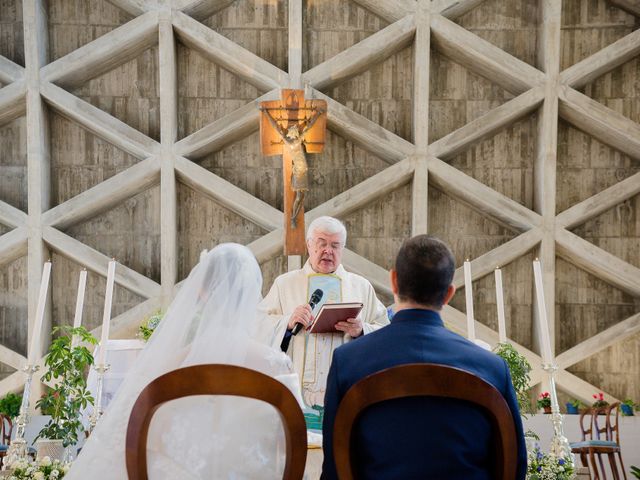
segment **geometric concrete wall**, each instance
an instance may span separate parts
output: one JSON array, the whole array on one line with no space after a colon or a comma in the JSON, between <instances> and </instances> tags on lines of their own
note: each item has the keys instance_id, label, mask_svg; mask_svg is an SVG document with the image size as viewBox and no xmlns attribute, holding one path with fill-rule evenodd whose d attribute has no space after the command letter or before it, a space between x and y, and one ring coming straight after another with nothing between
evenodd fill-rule
<instances>
[{"instance_id":1,"label":"geometric concrete wall","mask_svg":"<svg viewBox=\"0 0 640 480\"><path fill-rule=\"evenodd\" d=\"M638 7L628 0L355 0L209 0L121 0L86 2L79 0L1 0L0 7L0 360L6 378L0 382L0 391L19 389L27 339L27 318L33 318L43 260L53 258L51 324L70 322L79 268L90 270L85 316L89 328L99 328L107 262L113 256L119 261L114 302L114 335L130 336L142 318L169 302L175 286L196 263L199 250L227 240L249 245L261 264L266 288L289 264L282 254L281 158L260 156L257 102L278 98L280 88L306 88L306 96L329 102L326 151L309 157L311 189L307 197L307 222L324 213L343 218L349 229L345 266L370 278L384 303L391 303L387 274L400 241L413 233L430 232L450 243L458 263L471 258L478 335L493 344L497 339L492 269L503 266L508 334L535 366L534 383L541 380L530 260L538 256L543 264L549 318L560 369L557 383L567 394L585 399L601 388L612 397L640 399L640 111ZM464 294L457 294L444 316L451 328L464 331ZM464 286L460 268L454 283Z\"/></svg>"}]
</instances>

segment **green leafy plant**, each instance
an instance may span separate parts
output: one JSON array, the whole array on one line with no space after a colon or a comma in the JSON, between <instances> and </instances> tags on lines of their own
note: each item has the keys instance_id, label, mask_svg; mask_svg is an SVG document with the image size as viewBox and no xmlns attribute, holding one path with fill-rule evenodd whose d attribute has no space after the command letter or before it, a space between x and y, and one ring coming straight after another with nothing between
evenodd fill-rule
<instances>
[{"instance_id":1,"label":"green leafy plant","mask_svg":"<svg viewBox=\"0 0 640 480\"><path fill-rule=\"evenodd\" d=\"M631 466L630 473L635 477L640 479L640 468L639 468L635 466Z\"/></svg>"},{"instance_id":2,"label":"green leafy plant","mask_svg":"<svg viewBox=\"0 0 640 480\"><path fill-rule=\"evenodd\" d=\"M573 478L574 468L572 462L569 458L559 458L551 454L543 454L538 448L528 454L527 469L526 480L569 480Z\"/></svg>"},{"instance_id":3,"label":"green leafy plant","mask_svg":"<svg viewBox=\"0 0 640 480\"><path fill-rule=\"evenodd\" d=\"M621 412L623 416L633 416L633 412L634 408L637 408L637 406L632 399L626 399L625 400L621 402Z\"/></svg>"},{"instance_id":4,"label":"green leafy plant","mask_svg":"<svg viewBox=\"0 0 640 480\"><path fill-rule=\"evenodd\" d=\"M83 327L73 328L67 326L55 328L53 334L64 333L53 340L45 359L45 365L47 369L42 378L46 382L55 381L53 388L49 389L35 405L43 411L48 411L52 419L43 427L36 438L60 439L65 447L76 443L78 439L78 432L82 430L81 417L81 410L93 404L93 398L87 388L85 376L85 371L93 362L93 357L87 347L81 344L71 347L71 340L73 335L77 335L83 343L96 344L97 340Z\"/></svg>"},{"instance_id":5,"label":"green leafy plant","mask_svg":"<svg viewBox=\"0 0 640 480\"><path fill-rule=\"evenodd\" d=\"M22 395L18 395L14 393L9 393L0 399L0 413L4 414L12 418L16 418L19 414L22 401Z\"/></svg>"},{"instance_id":6,"label":"green leafy plant","mask_svg":"<svg viewBox=\"0 0 640 480\"><path fill-rule=\"evenodd\" d=\"M568 403L572 405L574 407L579 409L585 406L585 405L581 400L577 399L571 399Z\"/></svg>"},{"instance_id":7,"label":"green leafy plant","mask_svg":"<svg viewBox=\"0 0 640 480\"><path fill-rule=\"evenodd\" d=\"M512 381L518 402L519 407L521 414L531 413L531 406L529 398L531 366L525 357L518 352L510 343L499 343L494 350L497 355L504 359L509 368Z\"/></svg>"},{"instance_id":8,"label":"green leafy plant","mask_svg":"<svg viewBox=\"0 0 640 480\"><path fill-rule=\"evenodd\" d=\"M162 319L165 314L161 311L157 311L149 317L143 321L139 327L138 335L144 342L148 341Z\"/></svg>"}]
</instances>

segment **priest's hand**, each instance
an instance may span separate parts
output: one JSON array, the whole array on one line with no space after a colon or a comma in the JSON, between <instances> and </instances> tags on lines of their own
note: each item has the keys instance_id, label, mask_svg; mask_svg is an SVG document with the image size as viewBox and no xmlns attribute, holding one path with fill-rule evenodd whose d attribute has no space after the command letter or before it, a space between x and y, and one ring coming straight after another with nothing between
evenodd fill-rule
<instances>
[{"instance_id":1,"label":"priest's hand","mask_svg":"<svg viewBox=\"0 0 640 480\"><path fill-rule=\"evenodd\" d=\"M307 328L311 323L313 319L312 314L312 310L309 304L304 304L299 306L294 310L289 319L288 325L288 329L291 330L293 329L296 323L300 323L303 328Z\"/></svg>"},{"instance_id":2,"label":"priest's hand","mask_svg":"<svg viewBox=\"0 0 640 480\"><path fill-rule=\"evenodd\" d=\"M360 336L363 332L363 325L361 320L357 318L350 318L345 321L336 323L335 329L343 332L348 334L353 338Z\"/></svg>"}]
</instances>

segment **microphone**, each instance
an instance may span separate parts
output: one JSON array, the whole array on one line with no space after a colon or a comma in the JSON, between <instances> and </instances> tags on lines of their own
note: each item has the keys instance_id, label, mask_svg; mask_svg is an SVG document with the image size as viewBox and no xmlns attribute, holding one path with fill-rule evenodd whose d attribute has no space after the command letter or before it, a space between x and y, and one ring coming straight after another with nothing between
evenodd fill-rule
<instances>
[{"instance_id":1,"label":"microphone","mask_svg":"<svg viewBox=\"0 0 640 480\"><path fill-rule=\"evenodd\" d=\"M309 301L309 305L312 310L323 297L323 291L320 289L316 289L312 294ZM292 335L296 335L302 328L302 323L297 323L292 330Z\"/></svg>"}]
</instances>

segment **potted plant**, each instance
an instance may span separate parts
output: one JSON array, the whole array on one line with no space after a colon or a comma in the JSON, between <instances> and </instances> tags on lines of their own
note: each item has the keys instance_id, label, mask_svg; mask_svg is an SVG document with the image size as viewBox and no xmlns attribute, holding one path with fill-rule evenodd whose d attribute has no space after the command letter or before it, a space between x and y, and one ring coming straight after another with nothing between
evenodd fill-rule
<instances>
[{"instance_id":1,"label":"potted plant","mask_svg":"<svg viewBox=\"0 0 640 480\"><path fill-rule=\"evenodd\" d=\"M551 400L549 392L544 392L539 395L537 402L537 407L543 409L545 414L547 414L551 413Z\"/></svg>"},{"instance_id":2,"label":"potted plant","mask_svg":"<svg viewBox=\"0 0 640 480\"><path fill-rule=\"evenodd\" d=\"M138 329L138 337L142 339L145 342L147 342L159 324L165 314L161 311L157 311L150 316L141 323Z\"/></svg>"},{"instance_id":3,"label":"potted plant","mask_svg":"<svg viewBox=\"0 0 640 480\"><path fill-rule=\"evenodd\" d=\"M531 413L531 405L529 397L529 388L531 366L525 357L518 352L510 343L501 343L493 350L497 355L504 359L507 364L518 402L521 414Z\"/></svg>"},{"instance_id":4,"label":"potted plant","mask_svg":"<svg viewBox=\"0 0 640 480\"><path fill-rule=\"evenodd\" d=\"M609 404L605 399L604 401L604 396L603 392L599 392L598 394L593 394L592 397L594 398L594 402L592 404L592 408L597 409L608 406Z\"/></svg>"},{"instance_id":5,"label":"potted plant","mask_svg":"<svg viewBox=\"0 0 640 480\"><path fill-rule=\"evenodd\" d=\"M22 401L22 395L18 395L14 393L9 393L0 399L0 413L7 415L8 417L12 419L16 418L19 414Z\"/></svg>"},{"instance_id":6,"label":"potted plant","mask_svg":"<svg viewBox=\"0 0 640 480\"><path fill-rule=\"evenodd\" d=\"M585 406L584 403L577 399L571 399L570 401L566 403L567 414L578 414L580 409L581 408Z\"/></svg>"},{"instance_id":7,"label":"potted plant","mask_svg":"<svg viewBox=\"0 0 640 480\"><path fill-rule=\"evenodd\" d=\"M65 448L76 443L78 439L78 432L82 430L81 411L94 401L88 390L85 377L85 371L93 362L93 357L87 347L80 344L72 346L72 336L77 335L83 343L96 344L97 340L83 327L74 328L66 327L55 327L53 334L64 332L53 340L45 359L45 365L47 369L42 377L43 382L54 382L53 387L48 390L36 404L37 407L50 413L51 419L40 431L36 439L39 445L37 454L40 458L47 455L53 458L61 459ZM47 448L52 448L51 453L45 453Z\"/></svg>"},{"instance_id":8,"label":"potted plant","mask_svg":"<svg viewBox=\"0 0 640 480\"><path fill-rule=\"evenodd\" d=\"M621 412L623 416L633 416L634 414L634 409L635 405L633 401L630 399L625 399L621 404L620 409L621 407Z\"/></svg>"}]
</instances>

